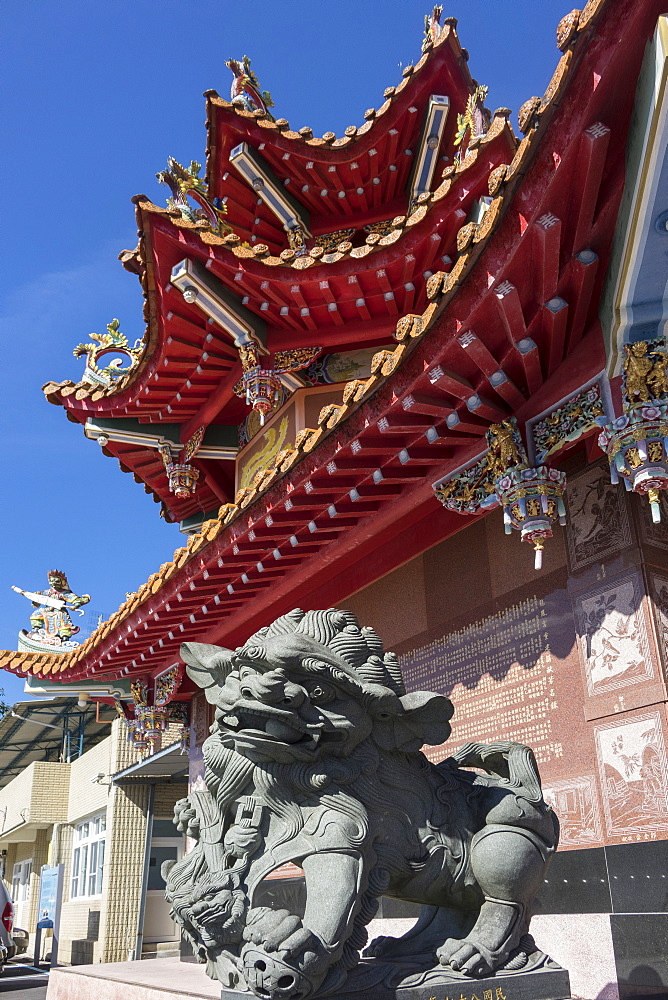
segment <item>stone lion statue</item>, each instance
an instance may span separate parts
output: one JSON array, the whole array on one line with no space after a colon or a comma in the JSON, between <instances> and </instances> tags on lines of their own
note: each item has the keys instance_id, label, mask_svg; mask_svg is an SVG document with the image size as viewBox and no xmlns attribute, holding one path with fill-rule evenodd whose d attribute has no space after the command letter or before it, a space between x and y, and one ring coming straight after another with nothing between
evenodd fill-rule
<instances>
[{"instance_id":1,"label":"stone lion statue","mask_svg":"<svg viewBox=\"0 0 668 1000\"><path fill-rule=\"evenodd\" d=\"M216 708L214 725L204 747L206 791L196 791L176 805L176 826L197 841L195 848L165 873L173 918L180 923L210 975L231 989L252 991L264 1000L294 1000L339 991L366 941L366 928L382 894L425 904L416 926L403 939L376 939L366 954L381 957L421 956L459 976L486 977L503 970L530 967L535 946L527 931L532 903L558 841L558 822L543 798L532 750L517 743L468 744L436 766L420 752L423 744L439 745L449 738L453 705L445 696L421 691L406 693L396 655L387 653L373 628L361 628L352 612L333 609L289 612L255 634L237 651L192 642L181 646L189 674ZM304 916L258 904L261 880L287 861L304 870L306 897Z\"/></svg>"}]
</instances>

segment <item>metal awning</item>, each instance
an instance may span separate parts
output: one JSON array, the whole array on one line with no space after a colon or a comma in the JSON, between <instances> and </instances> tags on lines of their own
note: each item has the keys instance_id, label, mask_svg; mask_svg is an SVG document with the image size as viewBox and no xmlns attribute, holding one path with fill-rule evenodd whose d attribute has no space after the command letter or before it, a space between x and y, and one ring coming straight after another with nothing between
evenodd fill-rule
<instances>
[{"instance_id":1,"label":"metal awning","mask_svg":"<svg viewBox=\"0 0 668 1000\"><path fill-rule=\"evenodd\" d=\"M83 708L78 707L76 697L57 697L49 700L18 702L0 721L0 788L6 785L34 761L57 761L75 757L109 735L110 724L97 721L95 706L90 703Z\"/></svg>"},{"instance_id":2,"label":"metal awning","mask_svg":"<svg viewBox=\"0 0 668 1000\"><path fill-rule=\"evenodd\" d=\"M189 756L182 751L180 741L166 747L135 764L111 776L112 784L147 784L168 783L187 780L189 767Z\"/></svg>"}]
</instances>

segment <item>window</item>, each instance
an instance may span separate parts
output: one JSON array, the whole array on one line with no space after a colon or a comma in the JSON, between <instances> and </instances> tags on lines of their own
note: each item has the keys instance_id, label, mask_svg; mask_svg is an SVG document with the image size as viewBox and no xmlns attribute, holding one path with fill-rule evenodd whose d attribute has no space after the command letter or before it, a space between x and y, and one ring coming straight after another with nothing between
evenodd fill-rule
<instances>
[{"instance_id":1,"label":"window","mask_svg":"<svg viewBox=\"0 0 668 1000\"><path fill-rule=\"evenodd\" d=\"M70 898L97 896L101 894L105 849L106 814L101 814L75 826Z\"/></svg>"},{"instance_id":2,"label":"window","mask_svg":"<svg viewBox=\"0 0 668 1000\"><path fill-rule=\"evenodd\" d=\"M18 863L13 865L12 890L12 899L15 904L26 902L29 896L29 889L32 864L32 860L30 859Z\"/></svg>"}]
</instances>

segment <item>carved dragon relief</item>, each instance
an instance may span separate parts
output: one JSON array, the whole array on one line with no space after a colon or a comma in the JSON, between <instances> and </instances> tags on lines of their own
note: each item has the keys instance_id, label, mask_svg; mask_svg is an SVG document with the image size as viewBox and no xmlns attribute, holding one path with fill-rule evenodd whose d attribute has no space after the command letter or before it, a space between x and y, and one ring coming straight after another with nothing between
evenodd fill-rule
<instances>
[{"instance_id":1,"label":"carved dragon relief","mask_svg":"<svg viewBox=\"0 0 668 1000\"><path fill-rule=\"evenodd\" d=\"M453 706L446 697L430 692L406 693L396 654L386 653L374 629L360 627L353 613L333 609L290 612L254 635L236 651L192 642L181 647L188 673L216 708L214 725L204 745L206 791L196 791L176 805L177 828L197 841L193 851L164 871L173 918L180 923L209 975L235 991L251 990L264 1000L297 1000L389 982L397 957L419 958L412 980L438 974L441 982L554 966L527 934L531 905L558 840L558 822L543 797L532 751L518 743L468 744L437 766L429 762L419 748L448 740ZM381 894L425 904L417 926L403 939L376 939L361 962L359 955ZM303 867L307 904L303 916L259 904L261 880L287 861Z\"/></svg>"}]
</instances>

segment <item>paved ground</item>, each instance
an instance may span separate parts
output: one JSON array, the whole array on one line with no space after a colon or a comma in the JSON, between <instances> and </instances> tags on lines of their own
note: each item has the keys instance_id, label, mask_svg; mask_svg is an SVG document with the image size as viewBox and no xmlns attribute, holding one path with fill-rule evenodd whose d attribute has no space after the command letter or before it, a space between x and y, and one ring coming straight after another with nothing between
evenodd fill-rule
<instances>
[{"instance_id":1,"label":"paved ground","mask_svg":"<svg viewBox=\"0 0 668 1000\"><path fill-rule=\"evenodd\" d=\"M0 1000L44 1000L48 983L48 972L38 970L25 962L16 961L6 965L0 977Z\"/></svg>"}]
</instances>

